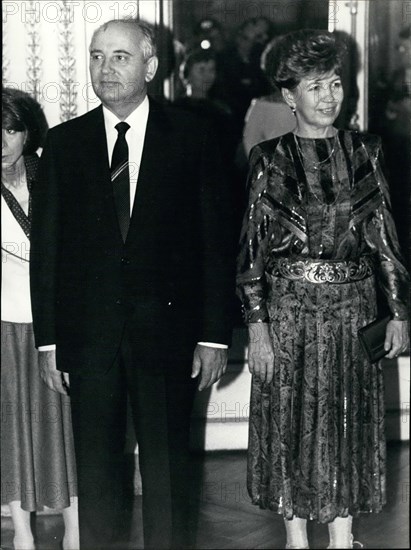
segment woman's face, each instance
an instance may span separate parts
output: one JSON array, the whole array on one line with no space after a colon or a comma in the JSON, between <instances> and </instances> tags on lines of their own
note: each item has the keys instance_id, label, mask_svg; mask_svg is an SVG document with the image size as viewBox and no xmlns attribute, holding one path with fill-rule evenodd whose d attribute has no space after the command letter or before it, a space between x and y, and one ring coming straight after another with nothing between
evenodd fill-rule
<instances>
[{"instance_id":1,"label":"woman's face","mask_svg":"<svg viewBox=\"0 0 411 550\"><path fill-rule=\"evenodd\" d=\"M295 109L297 121L297 129L300 134L310 137L322 132L332 125L340 112L344 95L342 85L341 78L333 71L326 74L303 78L297 88L293 91L286 90L283 94L290 107Z\"/></svg>"},{"instance_id":2,"label":"woman's face","mask_svg":"<svg viewBox=\"0 0 411 550\"><path fill-rule=\"evenodd\" d=\"M24 144L27 136L27 131L19 131L13 130L9 128L2 128L2 169L15 165L22 157Z\"/></svg>"},{"instance_id":3,"label":"woman's face","mask_svg":"<svg viewBox=\"0 0 411 550\"><path fill-rule=\"evenodd\" d=\"M191 69L189 75L188 80L193 90L200 90L206 93L211 88L215 81L216 77L216 65L214 60L213 60L199 62L194 64Z\"/></svg>"}]
</instances>

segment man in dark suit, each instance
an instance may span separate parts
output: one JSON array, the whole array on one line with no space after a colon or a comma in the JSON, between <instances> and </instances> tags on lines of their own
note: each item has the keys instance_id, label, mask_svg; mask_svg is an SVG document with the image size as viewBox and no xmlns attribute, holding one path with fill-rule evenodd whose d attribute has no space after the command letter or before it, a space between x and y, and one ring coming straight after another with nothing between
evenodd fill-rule
<instances>
[{"instance_id":1,"label":"man in dark suit","mask_svg":"<svg viewBox=\"0 0 411 550\"><path fill-rule=\"evenodd\" d=\"M51 129L42 155L39 183L33 193L31 278L34 327L42 377L50 387L64 393L70 383L79 491L80 543L84 549L117 548L116 514L121 511L120 474L125 435L127 393L130 401L138 443L143 489L143 516L145 548L177 548L187 545L187 482L190 470L188 447L190 414L198 377L200 390L210 387L225 372L230 335L233 276L230 208L217 139L207 121L171 107L161 106L147 96L147 85L156 74L157 60L152 29L145 23L129 20L108 22L95 32L90 48L90 69L93 88L103 104L85 115Z\"/></svg>"}]
</instances>

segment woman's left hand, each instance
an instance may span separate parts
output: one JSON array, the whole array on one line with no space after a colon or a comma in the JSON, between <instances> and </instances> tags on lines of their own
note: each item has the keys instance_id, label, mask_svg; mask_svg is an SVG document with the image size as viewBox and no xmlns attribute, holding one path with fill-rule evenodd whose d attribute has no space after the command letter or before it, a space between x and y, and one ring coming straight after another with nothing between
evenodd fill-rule
<instances>
[{"instance_id":1,"label":"woman's left hand","mask_svg":"<svg viewBox=\"0 0 411 550\"><path fill-rule=\"evenodd\" d=\"M390 351L385 357L389 359L396 357L407 349L409 343L408 326L408 322L399 320L390 320L387 325L384 345L384 349Z\"/></svg>"}]
</instances>

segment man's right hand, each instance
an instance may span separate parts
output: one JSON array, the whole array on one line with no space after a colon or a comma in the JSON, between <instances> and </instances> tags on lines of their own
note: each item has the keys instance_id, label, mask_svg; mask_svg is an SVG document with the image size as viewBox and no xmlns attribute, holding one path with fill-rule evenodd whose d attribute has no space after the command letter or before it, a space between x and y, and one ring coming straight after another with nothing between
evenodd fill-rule
<instances>
[{"instance_id":1,"label":"man's right hand","mask_svg":"<svg viewBox=\"0 0 411 550\"><path fill-rule=\"evenodd\" d=\"M251 323L248 327L249 336L248 361L250 373L260 379L261 382L269 384L272 381L274 372L274 356L272 343L269 331L269 325L266 323Z\"/></svg>"},{"instance_id":2,"label":"man's right hand","mask_svg":"<svg viewBox=\"0 0 411 550\"><path fill-rule=\"evenodd\" d=\"M68 381L68 373L63 373L57 370L56 363L56 354L55 349L51 351L39 351L39 361L40 375L45 384L52 390L68 396L69 379Z\"/></svg>"}]
</instances>

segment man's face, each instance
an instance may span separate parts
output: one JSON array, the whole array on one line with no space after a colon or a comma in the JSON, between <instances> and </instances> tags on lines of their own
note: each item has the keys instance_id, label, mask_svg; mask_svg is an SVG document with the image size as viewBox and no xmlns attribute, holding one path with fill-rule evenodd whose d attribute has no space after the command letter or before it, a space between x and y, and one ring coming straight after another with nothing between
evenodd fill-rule
<instances>
[{"instance_id":1,"label":"man's face","mask_svg":"<svg viewBox=\"0 0 411 550\"><path fill-rule=\"evenodd\" d=\"M110 24L106 27L98 30L93 37L90 47L90 71L93 88L96 94L105 106L114 110L129 103L134 108L140 104L146 95L148 82L154 77L157 66L157 60L155 56L145 61L141 45L142 37L139 29L117 22Z\"/></svg>"}]
</instances>

